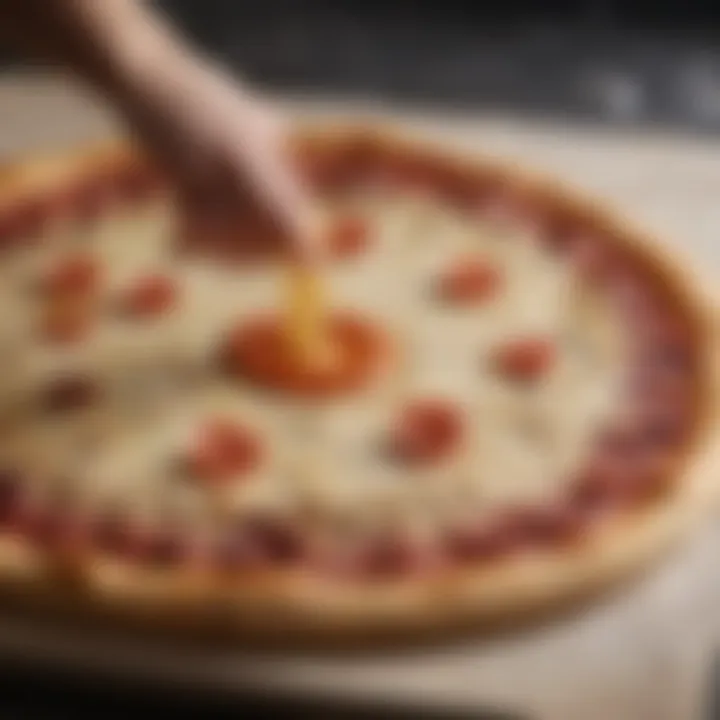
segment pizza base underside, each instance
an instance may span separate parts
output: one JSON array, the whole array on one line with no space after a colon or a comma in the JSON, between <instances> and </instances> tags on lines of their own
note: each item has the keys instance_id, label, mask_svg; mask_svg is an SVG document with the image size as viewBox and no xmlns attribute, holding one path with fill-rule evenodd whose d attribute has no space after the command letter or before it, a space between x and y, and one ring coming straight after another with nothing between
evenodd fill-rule
<instances>
[{"instance_id":1,"label":"pizza base underside","mask_svg":"<svg viewBox=\"0 0 720 720\"><path fill-rule=\"evenodd\" d=\"M345 645L414 639L471 627L495 628L533 617L602 590L661 556L711 506L715 491L713 430L717 366L714 306L677 267L673 258L667 258L643 237L591 204L575 199L553 184L494 164L491 169L509 185L526 187L586 218L587 224L612 228L613 241L625 246L670 289L694 333L698 355L699 390L693 433L678 456L669 490L641 507L589 528L583 536L564 546L515 553L508 557L389 580L348 582L307 572L303 567L255 573L241 582L214 577L193 568L158 568L95 553L68 560L39 550L18 536L0 538L0 573L5 582L9 606L54 615L73 616L171 631L171 635L233 638L263 642ZM135 161L132 150L122 147L76 154L56 161L23 162L0 173L0 197L12 200L38 188L45 192L107 167L116 168ZM302 135L301 145L313 152L333 154L335 148L369 141L409 154L425 152L422 142L408 141L390 132L361 129L319 128ZM430 158L474 167L430 148Z\"/></svg>"}]
</instances>

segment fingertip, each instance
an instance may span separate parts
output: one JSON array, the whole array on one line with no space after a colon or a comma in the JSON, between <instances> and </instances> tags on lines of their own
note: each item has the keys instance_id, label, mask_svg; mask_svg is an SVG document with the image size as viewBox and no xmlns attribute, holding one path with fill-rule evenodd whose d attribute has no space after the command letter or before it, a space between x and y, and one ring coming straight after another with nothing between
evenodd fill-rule
<instances>
[{"instance_id":1,"label":"fingertip","mask_svg":"<svg viewBox=\"0 0 720 720\"><path fill-rule=\"evenodd\" d=\"M295 235L299 253L305 262L312 264L320 263L327 254L328 219L325 213L315 205L307 205L298 217L298 228Z\"/></svg>"}]
</instances>

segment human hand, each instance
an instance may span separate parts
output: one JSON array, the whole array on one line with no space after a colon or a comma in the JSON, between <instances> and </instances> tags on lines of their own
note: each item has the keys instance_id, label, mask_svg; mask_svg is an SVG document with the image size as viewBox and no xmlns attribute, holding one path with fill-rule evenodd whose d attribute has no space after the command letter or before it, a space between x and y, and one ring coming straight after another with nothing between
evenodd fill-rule
<instances>
[{"instance_id":1,"label":"human hand","mask_svg":"<svg viewBox=\"0 0 720 720\"><path fill-rule=\"evenodd\" d=\"M154 154L177 182L189 241L195 247L225 251L229 253L288 251L306 259L315 256L317 249L316 234L311 226L315 218L312 201L294 168L288 147L289 133L282 116L267 103L215 69L189 57L180 57L165 62L136 78L125 93L120 106L134 131L147 149Z\"/></svg>"},{"instance_id":2,"label":"human hand","mask_svg":"<svg viewBox=\"0 0 720 720\"><path fill-rule=\"evenodd\" d=\"M291 164L282 117L259 98L202 58L177 34L161 13L151 12L141 0L0 0L0 34L12 36L18 43L71 68L105 94L148 150L177 183L190 235L208 245L225 245L228 250L242 246L257 250L287 249L308 257L316 244L312 204Z\"/></svg>"}]
</instances>

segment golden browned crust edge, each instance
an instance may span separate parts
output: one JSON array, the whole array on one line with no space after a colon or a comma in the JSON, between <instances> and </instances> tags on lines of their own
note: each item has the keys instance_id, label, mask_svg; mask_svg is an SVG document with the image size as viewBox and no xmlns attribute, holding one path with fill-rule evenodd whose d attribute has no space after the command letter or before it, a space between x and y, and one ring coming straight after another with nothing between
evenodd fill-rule
<instances>
[{"instance_id":1,"label":"golden browned crust edge","mask_svg":"<svg viewBox=\"0 0 720 720\"><path fill-rule=\"evenodd\" d=\"M48 191L61 188L66 184L81 178L86 174L115 166L121 166L140 156L131 146L120 141L109 141L80 148L67 150L36 157L18 158L0 165L0 203L4 204L12 202L26 193Z\"/></svg>"},{"instance_id":2,"label":"golden browned crust edge","mask_svg":"<svg viewBox=\"0 0 720 720\"><path fill-rule=\"evenodd\" d=\"M359 137L411 152L416 149L470 168L490 167L514 183L539 191L566 207L573 207L600 227L606 228L645 259L668 285L695 330L702 352L702 396L698 426L682 468L682 480L666 498L638 513L601 526L577 546L552 552L514 557L507 561L389 584L347 584L291 572L277 573L241 587L223 586L184 570L160 571L98 557L87 559L75 583L59 582L40 556L17 540L0 539L0 577L10 594L50 614L62 608L90 617L146 622L182 634L215 630L238 639L339 645L352 642L384 642L461 628L502 626L598 591L639 570L664 553L708 512L718 497L720 449L715 433L720 405L720 363L717 300L711 293L712 284L700 282L690 267L651 236L635 228L599 203L583 198L553 179L490 159L464 159L440 143L387 126L335 122L305 126L298 131L299 142L323 146ZM130 146L117 142L34 160L21 160L0 170L0 202L32 189L58 186L103 167L122 166L138 155Z\"/></svg>"}]
</instances>

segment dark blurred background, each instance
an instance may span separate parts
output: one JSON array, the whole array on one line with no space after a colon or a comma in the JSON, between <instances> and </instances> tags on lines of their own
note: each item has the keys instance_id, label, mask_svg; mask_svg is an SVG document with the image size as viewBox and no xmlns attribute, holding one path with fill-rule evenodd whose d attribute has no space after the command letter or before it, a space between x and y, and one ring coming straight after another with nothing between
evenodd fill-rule
<instances>
[{"instance_id":1,"label":"dark blurred background","mask_svg":"<svg viewBox=\"0 0 720 720\"><path fill-rule=\"evenodd\" d=\"M424 104L443 103L541 115L562 115L607 123L650 123L711 132L720 131L720 4L712 0L535 0L404 0L359 2L355 0L163 0L159 4L166 8L194 39L255 80L285 91L354 94Z\"/></svg>"},{"instance_id":2,"label":"dark blurred background","mask_svg":"<svg viewBox=\"0 0 720 720\"><path fill-rule=\"evenodd\" d=\"M715 132L720 130L720 4L711 0L562 0L465 0L404 0L363 2L344 0L157 0L197 42L252 79L282 91L345 94L426 104L443 103L547 116L560 114L579 119L618 124L657 124L679 128Z\"/></svg>"},{"instance_id":3,"label":"dark blurred background","mask_svg":"<svg viewBox=\"0 0 720 720\"><path fill-rule=\"evenodd\" d=\"M219 0L164 0L163 4L196 40L254 79L283 90L350 93L410 102L481 106L491 109L545 115L562 114L601 122L662 124L714 131L720 129L720 33L715 32L720 21L720 4L708 0L649 2L609 0L520 1L398 0L391 2L363 2L335 0L252 0L236 3Z\"/></svg>"}]
</instances>

